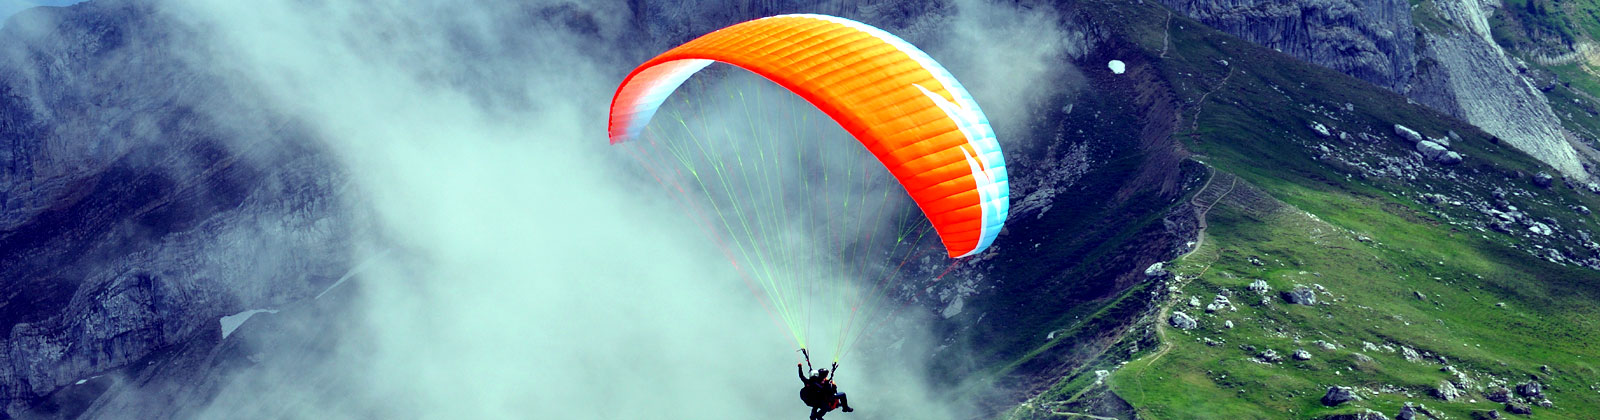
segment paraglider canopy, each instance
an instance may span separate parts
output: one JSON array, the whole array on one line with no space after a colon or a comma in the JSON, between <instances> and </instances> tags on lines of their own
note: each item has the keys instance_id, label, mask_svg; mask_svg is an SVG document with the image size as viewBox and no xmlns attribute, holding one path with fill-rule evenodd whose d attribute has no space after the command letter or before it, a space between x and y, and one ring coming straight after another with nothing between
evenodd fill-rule
<instances>
[{"instance_id":1,"label":"paraglider canopy","mask_svg":"<svg viewBox=\"0 0 1600 420\"><path fill-rule=\"evenodd\" d=\"M988 120L971 96L949 72L921 50L894 35L856 21L826 15L800 14L763 18L723 28L672 49L638 66L619 87L614 97L608 129L612 144L636 138L668 95L692 75L717 60L754 72L796 93L833 118L867 148L896 177L933 224L952 258L973 255L990 246L1009 212L1009 190L1003 155Z\"/></svg>"},{"instance_id":2,"label":"paraglider canopy","mask_svg":"<svg viewBox=\"0 0 1600 420\"><path fill-rule=\"evenodd\" d=\"M619 85L612 101L607 127L610 141L632 151L651 178L678 196L679 204L712 238L753 291L767 295L766 308L791 331L804 349L812 323L838 325L834 361L872 327L889 290L910 291L893 283L906 266L926 265L941 253L957 259L988 250L1009 214L1009 182L1000 146L984 112L953 75L924 52L896 36L860 22L826 15L799 14L768 17L732 25L677 46L639 65ZM717 62L738 68L765 79L757 89L710 95L701 83L668 104L667 99L697 73ZM775 86L787 97L805 100L784 114L764 113L761 91ZM783 131L804 128L819 119L834 124L849 136ZM745 115L716 116L717 100L733 101ZM674 122L650 124L657 112ZM806 119L819 110L826 118ZM887 178L890 189L874 184ZM872 287L853 288L857 280Z\"/></svg>"}]
</instances>

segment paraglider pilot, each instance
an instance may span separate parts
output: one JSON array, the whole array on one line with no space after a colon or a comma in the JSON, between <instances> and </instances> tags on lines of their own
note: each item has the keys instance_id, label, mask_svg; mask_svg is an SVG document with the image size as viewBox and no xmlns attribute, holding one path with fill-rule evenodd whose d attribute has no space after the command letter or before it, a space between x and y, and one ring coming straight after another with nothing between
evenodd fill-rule
<instances>
[{"instance_id":1,"label":"paraglider pilot","mask_svg":"<svg viewBox=\"0 0 1600 420\"><path fill-rule=\"evenodd\" d=\"M802 401L812 408L810 416L810 420L820 420L827 413L839 407L844 412L852 412L853 408L849 407L845 392L838 392L838 387L832 380L833 372L828 369L818 369L808 378L801 363L797 363L797 372L804 385L800 393ZM837 371L837 362L832 365L833 371Z\"/></svg>"}]
</instances>

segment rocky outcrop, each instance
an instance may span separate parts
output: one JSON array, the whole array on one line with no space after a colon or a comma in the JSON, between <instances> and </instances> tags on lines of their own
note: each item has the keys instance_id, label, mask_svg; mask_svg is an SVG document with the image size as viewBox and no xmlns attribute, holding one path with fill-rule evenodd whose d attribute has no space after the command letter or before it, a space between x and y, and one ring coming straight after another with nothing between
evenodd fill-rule
<instances>
[{"instance_id":1,"label":"rocky outcrop","mask_svg":"<svg viewBox=\"0 0 1600 420\"><path fill-rule=\"evenodd\" d=\"M1210 26L1306 61L1325 66L1396 91L1403 90L1415 71L1414 32L1408 2L1399 0L1163 0L1164 4Z\"/></svg>"},{"instance_id":2,"label":"rocky outcrop","mask_svg":"<svg viewBox=\"0 0 1600 420\"><path fill-rule=\"evenodd\" d=\"M0 32L0 176L0 409L0 419L26 408L30 401L77 381L136 361L164 348L216 332L219 317L251 308L268 307L321 290L348 267L349 216L336 203L341 174L288 124L265 117L254 105L233 98L228 88L189 69L168 43L185 39L140 2L96 1L65 8L37 8L16 16Z\"/></svg>"},{"instance_id":3,"label":"rocky outcrop","mask_svg":"<svg viewBox=\"0 0 1600 420\"><path fill-rule=\"evenodd\" d=\"M1196 328L1198 326L1195 320L1182 312L1173 312L1170 318L1171 325L1182 330L1188 330Z\"/></svg>"},{"instance_id":4,"label":"rocky outcrop","mask_svg":"<svg viewBox=\"0 0 1600 420\"><path fill-rule=\"evenodd\" d=\"M1540 382L1526 382L1517 385L1516 390L1517 394L1524 397L1532 399L1544 398L1543 387Z\"/></svg>"},{"instance_id":5,"label":"rocky outcrop","mask_svg":"<svg viewBox=\"0 0 1600 420\"><path fill-rule=\"evenodd\" d=\"M1327 406L1336 406L1351 401L1359 399L1354 393L1351 387L1333 386L1328 388L1325 394L1321 399L1322 403Z\"/></svg>"},{"instance_id":6,"label":"rocky outcrop","mask_svg":"<svg viewBox=\"0 0 1600 420\"><path fill-rule=\"evenodd\" d=\"M1423 104L1465 120L1502 139L1507 143L1541 160L1568 175L1582 179L1587 176L1556 115L1543 95L1521 74L1505 52L1492 40L1487 17L1494 6L1477 0L1432 3L1448 27L1422 31L1421 55L1430 65L1420 66L1411 90L1401 92Z\"/></svg>"},{"instance_id":7,"label":"rocky outcrop","mask_svg":"<svg viewBox=\"0 0 1600 420\"><path fill-rule=\"evenodd\" d=\"M1414 24L1412 3L1392 0L1163 0L1164 4L1217 29L1304 60L1360 78L1406 96L1426 106L1465 120L1569 175L1583 180L1587 176L1555 113L1540 92L1521 75L1506 53L1492 40L1486 15L1499 4L1471 0L1433 3L1415 12L1435 14L1444 27L1419 27Z\"/></svg>"},{"instance_id":8,"label":"rocky outcrop","mask_svg":"<svg viewBox=\"0 0 1600 420\"><path fill-rule=\"evenodd\" d=\"M1462 393L1453 383L1447 380L1440 380L1437 386L1432 390L1432 394L1441 400L1450 401L1460 397Z\"/></svg>"},{"instance_id":9,"label":"rocky outcrop","mask_svg":"<svg viewBox=\"0 0 1600 420\"><path fill-rule=\"evenodd\" d=\"M1292 290L1283 292L1282 296L1287 303L1302 305L1316 305L1316 293L1311 289L1305 286L1297 284Z\"/></svg>"}]
</instances>

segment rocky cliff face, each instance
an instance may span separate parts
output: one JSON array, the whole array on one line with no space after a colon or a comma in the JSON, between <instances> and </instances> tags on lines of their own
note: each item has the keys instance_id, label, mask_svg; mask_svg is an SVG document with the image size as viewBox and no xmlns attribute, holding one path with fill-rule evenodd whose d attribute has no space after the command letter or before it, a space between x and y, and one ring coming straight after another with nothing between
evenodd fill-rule
<instances>
[{"instance_id":1,"label":"rocky cliff face","mask_svg":"<svg viewBox=\"0 0 1600 420\"><path fill-rule=\"evenodd\" d=\"M1433 8L1418 13L1429 13L1435 10L1447 26L1422 31L1420 50L1428 65L1419 66L1411 91L1402 92L1428 106L1448 113L1475 125L1570 176L1585 179L1587 175L1558 118L1543 95L1521 74L1499 45L1492 40L1487 17L1499 4L1474 0L1431 2Z\"/></svg>"},{"instance_id":2,"label":"rocky cliff face","mask_svg":"<svg viewBox=\"0 0 1600 420\"><path fill-rule=\"evenodd\" d=\"M1409 1L1377 0L1162 0L1166 5L1206 24L1261 45L1366 80L1475 125L1570 176L1582 179L1589 177L1548 102L1519 72L1498 45L1492 41L1486 17L1499 4L1476 1L1427 2L1414 9ZM1413 19L1413 11L1425 17L1426 26Z\"/></svg>"},{"instance_id":3,"label":"rocky cliff face","mask_svg":"<svg viewBox=\"0 0 1600 420\"><path fill-rule=\"evenodd\" d=\"M98 1L65 8L35 9L14 17L0 32L0 408L0 419L16 414L42 395L217 328L217 318L248 308L265 307L312 294L344 271L348 218L334 199L339 183L337 170L308 147L292 125L268 118L211 81L185 70L185 60L167 46L189 36L153 20L159 15L132 2Z\"/></svg>"},{"instance_id":4,"label":"rocky cliff face","mask_svg":"<svg viewBox=\"0 0 1600 420\"><path fill-rule=\"evenodd\" d=\"M1410 15L1410 3L1403 0L1163 0L1166 5L1210 26L1301 59L1334 69L1395 91L1405 91L1416 66L1414 27Z\"/></svg>"}]
</instances>

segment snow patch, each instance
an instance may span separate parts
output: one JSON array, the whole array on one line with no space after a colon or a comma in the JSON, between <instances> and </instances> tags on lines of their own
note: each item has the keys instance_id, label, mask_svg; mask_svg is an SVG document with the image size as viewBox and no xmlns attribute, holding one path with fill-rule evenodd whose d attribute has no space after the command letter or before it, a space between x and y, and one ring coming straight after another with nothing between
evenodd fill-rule
<instances>
[{"instance_id":1,"label":"snow patch","mask_svg":"<svg viewBox=\"0 0 1600 420\"><path fill-rule=\"evenodd\" d=\"M233 315L225 316L220 319L220 323L224 339L226 338L254 314L264 312L277 314L279 311L275 309L254 309L244 311Z\"/></svg>"},{"instance_id":2,"label":"snow patch","mask_svg":"<svg viewBox=\"0 0 1600 420\"><path fill-rule=\"evenodd\" d=\"M1108 64L1108 68L1115 74L1122 74L1126 71L1126 67L1125 63L1119 60L1111 60Z\"/></svg>"}]
</instances>

